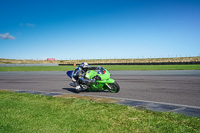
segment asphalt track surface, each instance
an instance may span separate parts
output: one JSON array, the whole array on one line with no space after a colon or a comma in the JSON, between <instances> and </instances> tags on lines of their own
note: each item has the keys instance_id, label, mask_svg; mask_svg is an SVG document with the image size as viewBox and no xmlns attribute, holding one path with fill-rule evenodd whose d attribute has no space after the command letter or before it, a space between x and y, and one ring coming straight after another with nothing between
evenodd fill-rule
<instances>
[{"instance_id":1,"label":"asphalt track surface","mask_svg":"<svg viewBox=\"0 0 200 133\"><path fill-rule=\"evenodd\" d=\"M151 101L159 103L163 103L183 105L194 107L200 107L200 70L185 70L181 71L173 70L171 71L111 71L111 77L117 81L121 88L119 93L101 92L82 92L79 94L86 95L101 96L121 98L121 99L147 101ZM67 77L66 72L61 71L59 72L0 72L0 89L24 91L46 92L50 93L75 94L74 88L69 85L71 79Z\"/></svg>"}]
</instances>

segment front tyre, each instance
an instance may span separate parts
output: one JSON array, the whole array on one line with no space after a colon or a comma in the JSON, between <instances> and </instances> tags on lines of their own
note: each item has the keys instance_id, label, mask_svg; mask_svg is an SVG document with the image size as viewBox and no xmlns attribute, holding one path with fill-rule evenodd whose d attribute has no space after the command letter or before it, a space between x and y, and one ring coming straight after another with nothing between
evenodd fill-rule
<instances>
[{"instance_id":1,"label":"front tyre","mask_svg":"<svg viewBox=\"0 0 200 133\"><path fill-rule=\"evenodd\" d=\"M120 89L120 87L116 81L113 83L109 83L108 86L107 86L109 91L111 92L118 93Z\"/></svg>"}]
</instances>

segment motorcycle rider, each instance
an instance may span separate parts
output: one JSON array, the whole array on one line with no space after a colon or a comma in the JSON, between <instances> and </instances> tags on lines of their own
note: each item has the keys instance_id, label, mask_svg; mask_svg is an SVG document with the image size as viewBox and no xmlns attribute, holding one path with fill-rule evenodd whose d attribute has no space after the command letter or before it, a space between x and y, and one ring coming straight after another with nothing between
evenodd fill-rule
<instances>
[{"instance_id":1,"label":"motorcycle rider","mask_svg":"<svg viewBox=\"0 0 200 133\"><path fill-rule=\"evenodd\" d=\"M76 92L81 92L79 91L83 90L83 87L82 89L80 85L81 83L84 84L89 84L96 81L94 80L96 79L86 79L85 77L86 71L90 68L92 68L87 64L89 63L84 62L80 64L74 71L72 75L73 75L72 77L72 81L74 84L76 88Z\"/></svg>"}]
</instances>

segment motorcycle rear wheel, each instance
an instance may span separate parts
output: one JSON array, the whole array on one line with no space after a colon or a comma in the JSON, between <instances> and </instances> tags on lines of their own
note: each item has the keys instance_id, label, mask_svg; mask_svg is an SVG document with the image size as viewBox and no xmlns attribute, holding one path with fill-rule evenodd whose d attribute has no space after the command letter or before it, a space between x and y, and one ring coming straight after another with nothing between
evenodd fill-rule
<instances>
[{"instance_id":1,"label":"motorcycle rear wheel","mask_svg":"<svg viewBox=\"0 0 200 133\"><path fill-rule=\"evenodd\" d=\"M108 86L109 84L108 90L111 92L118 93L120 89L120 87L116 81L113 83L109 83Z\"/></svg>"}]
</instances>

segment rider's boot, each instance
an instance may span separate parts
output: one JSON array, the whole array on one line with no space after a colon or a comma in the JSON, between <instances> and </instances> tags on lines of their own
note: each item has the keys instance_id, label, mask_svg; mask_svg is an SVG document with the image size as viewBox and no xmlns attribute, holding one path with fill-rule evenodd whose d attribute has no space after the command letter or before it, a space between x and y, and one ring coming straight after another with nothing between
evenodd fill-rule
<instances>
[{"instance_id":1,"label":"rider's boot","mask_svg":"<svg viewBox=\"0 0 200 133\"><path fill-rule=\"evenodd\" d=\"M69 86L76 87L76 84L72 82L73 83L68 84L71 85Z\"/></svg>"},{"instance_id":2,"label":"rider's boot","mask_svg":"<svg viewBox=\"0 0 200 133\"><path fill-rule=\"evenodd\" d=\"M83 89L79 86L81 85L77 85L75 91L76 89L77 94L78 93Z\"/></svg>"}]
</instances>

